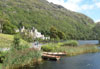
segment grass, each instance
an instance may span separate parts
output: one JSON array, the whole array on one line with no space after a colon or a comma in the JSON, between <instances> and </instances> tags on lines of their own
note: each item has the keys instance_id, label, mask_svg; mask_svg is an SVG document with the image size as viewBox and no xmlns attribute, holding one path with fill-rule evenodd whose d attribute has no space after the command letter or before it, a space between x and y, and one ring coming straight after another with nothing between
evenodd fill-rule
<instances>
[{"instance_id":1,"label":"grass","mask_svg":"<svg viewBox=\"0 0 100 69\"><path fill-rule=\"evenodd\" d=\"M98 52L98 50L97 46L93 46L83 45L85 46L73 47L68 46L66 47L61 47L57 49L57 52L66 52L67 56L72 56L86 53L91 53Z\"/></svg>"},{"instance_id":2,"label":"grass","mask_svg":"<svg viewBox=\"0 0 100 69\"><path fill-rule=\"evenodd\" d=\"M50 44L52 43L48 44L44 46L42 46L42 50L48 52L66 52L67 56L72 56L81 54L88 53L98 52L99 50L98 51L98 46L94 45L90 45L76 46L60 46L63 44L59 43L61 44Z\"/></svg>"},{"instance_id":3,"label":"grass","mask_svg":"<svg viewBox=\"0 0 100 69\"><path fill-rule=\"evenodd\" d=\"M9 48L11 45L13 41L14 36L12 35L4 34L0 34L0 48ZM25 41L21 39L21 44L27 45L28 43Z\"/></svg>"},{"instance_id":4,"label":"grass","mask_svg":"<svg viewBox=\"0 0 100 69\"><path fill-rule=\"evenodd\" d=\"M24 67L26 65L30 66L32 64L38 61L41 57L41 51L36 50L33 48L29 49L19 50L14 49L9 52L8 53L5 58L3 62L3 67L7 69L17 69L15 68L19 69L19 67ZM15 54L16 54L16 55L15 56Z\"/></svg>"},{"instance_id":5,"label":"grass","mask_svg":"<svg viewBox=\"0 0 100 69\"><path fill-rule=\"evenodd\" d=\"M15 37L12 35L0 34L0 40L1 38L0 43L1 44L0 47L3 48L9 47L10 49L10 50L6 52L7 51L1 51L0 54L2 61L3 59L3 64L2 65L3 69L14 69L19 67L23 67L24 65L28 65L32 64L37 61L41 58L41 51L36 50L33 48L29 48L29 44L25 41L16 36Z\"/></svg>"}]
</instances>

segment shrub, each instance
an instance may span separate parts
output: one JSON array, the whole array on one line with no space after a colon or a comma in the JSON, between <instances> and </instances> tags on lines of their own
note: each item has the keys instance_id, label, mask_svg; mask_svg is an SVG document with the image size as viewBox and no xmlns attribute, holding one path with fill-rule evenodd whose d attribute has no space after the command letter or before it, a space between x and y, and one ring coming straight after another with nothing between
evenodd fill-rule
<instances>
[{"instance_id":1,"label":"shrub","mask_svg":"<svg viewBox=\"0 0 100 69\"><path fill-rule=\"evenodd\" d=\"M52 47L45 45L46 46L42 46L42 50L45 51L49 52L52 51L53 47Z\"/></svg>"},{"instance_id":2,"label":"shrub","mask_svg":"<svg viewBox=\"0 0 100 69\"><path fill-rule=\"evenodd\" d=\"M13 40L14 48L18 49L20 45L20 38L17 34L15 37L14 35L14 42Z\"/></svg>"},{"instance_id":3,"label":"shrub","mask_svg":"<svg viewBox=\"0 0 100 69\"><path fill-rule=\"evenodd\" d=\"M68 41L63 43L62 46L78 46L79 45L78 41L74 40L70 40Z\"/></svg>"},{"instance_id":4,"label":"shrub","mask_svg":"<svg viewBox=\"0 0 100 69\"><path fill-rule=\"evenodd\" d=\"M6 51L0 51L0 63L3 63L3 61L8 52Z\"/></svg>"},{"instance_id":5,"label":"shrub","mask_svg":"<svg viewBox=\"0 0 100 69\"><path fill-rule=\"evenodd\" d=\"M21 39L19 35L18 34L14 36L13 45L12 49L13 48L17 50L22 50L26 48L30 48L28 47L30 46L21 44Z\"/></svg>"},{"instance_id":6,"label":"shrub","mask_svg":"<svg viewBox=\"0 0 100 69\"><path fill-rule=\"evenodd\" d=\"M50 52L55 51L61 46L56 45L58 44L53 43L49 43L49 44L42 46L42 50L45 51Z\"/></svg>"}]
</instances>

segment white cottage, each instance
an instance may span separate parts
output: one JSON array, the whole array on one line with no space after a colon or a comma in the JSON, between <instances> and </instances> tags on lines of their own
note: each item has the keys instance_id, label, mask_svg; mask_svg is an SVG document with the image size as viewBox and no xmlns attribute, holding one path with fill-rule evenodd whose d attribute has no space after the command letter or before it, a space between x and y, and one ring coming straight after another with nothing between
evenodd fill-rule
<instances>
[{"instance_id":1,"label":"white cottage","mask_svg":"<svg viewBox=\"0 0 100 69\"><path fill-rule=\"evenodd\" d=\"M39 33L38 30L34 28L33 29L35 38L38 38L45 39L44 34L43 36L40 31Z\"/></svg>"},{"instance_id":2,"label":"white cottage","mask_svg":"<svg viewBox=\"0 0 100 69\"><path fill-rule=\"evenodd\" d=\"M23 32L25 31L25 27L23 26L20 31Z\"/></svg>"},{"instance_id":3,"label":"white cottage","mask_svg":"<svg viewBox=\"0 0 100 69\"><path fill-rule=\"evenodd\" d=\"M28 31L30 35L34 37L35 38L47 39L47 37L45 37L45 36L40 33L42 32L38 32L38 30L34 28L34 27L30 30L25 29L24 25L20 30L21 33L25 32L23 31Z\"/></svg>"}]
</instances>

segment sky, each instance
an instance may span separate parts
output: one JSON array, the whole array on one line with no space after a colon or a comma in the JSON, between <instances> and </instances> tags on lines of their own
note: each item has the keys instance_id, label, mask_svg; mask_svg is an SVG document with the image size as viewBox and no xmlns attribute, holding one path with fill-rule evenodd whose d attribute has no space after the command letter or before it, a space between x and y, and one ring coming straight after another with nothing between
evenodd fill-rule
<instances>
[{"instance_id":1,"label":"sky","mask_svg":"<svg viewBox=\"0 0 100 69\"><path fill-rule=\"evenodd\" d=\"M49 2L53 2L55 4L61 5L66 8L72 11L79 12L84 14L90 17L96 22L100 21L100 0L46 0Z\"/></svg>"}]
</instances>

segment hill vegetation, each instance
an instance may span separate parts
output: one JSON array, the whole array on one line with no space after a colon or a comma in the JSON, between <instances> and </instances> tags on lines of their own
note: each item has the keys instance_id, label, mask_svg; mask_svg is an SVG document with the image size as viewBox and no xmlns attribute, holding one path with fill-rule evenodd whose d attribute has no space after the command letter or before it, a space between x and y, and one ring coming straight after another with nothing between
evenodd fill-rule
<instances>
[{"instance_id":1,"label":"hill vegetation","mask_svg":"<svg viewBox=\"0 0 100 69\"><path fill-rule=\"evenodd\" d=\"M90 36L94 33L93 32L91 28L94 23L94 21L90 18L83 14L75 12L68 10L63 7L59 5L56 5L52 3L47 2L46 0L0 0L0 18L2 18L9 21L10 22L18 28L20 28L20 24L24 25L27 28L32 28L33 26L39 30L39 31L48 36L50 36L50 28L53 26L66 35L66 39L93 39L93 36Z\"/></svg>"},{"instance_id":2,"label":"hill vegetation","mask_svg":"<svg viewBox=\"0 0 100 69\"><path fill-rule=\"evenodd\" d=\"M100 40L100 22L96 23L97 24L93 27L93 31L95 32L95 35L96 39Z\"/></svg>"}]
</instances>

